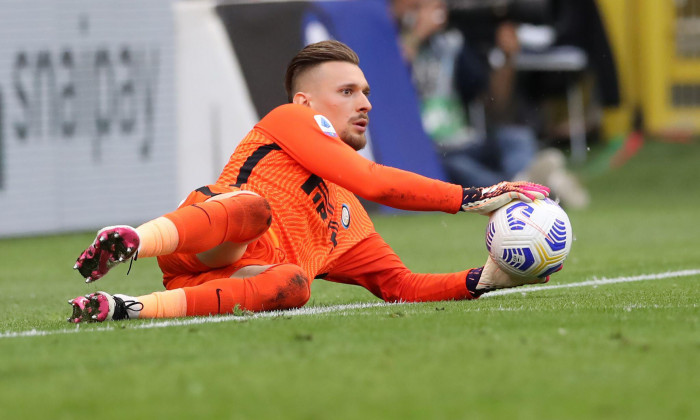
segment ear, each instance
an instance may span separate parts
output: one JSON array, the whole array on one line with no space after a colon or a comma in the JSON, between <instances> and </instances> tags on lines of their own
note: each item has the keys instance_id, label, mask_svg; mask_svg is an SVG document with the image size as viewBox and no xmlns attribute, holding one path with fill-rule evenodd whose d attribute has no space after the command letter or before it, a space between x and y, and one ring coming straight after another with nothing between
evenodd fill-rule
<instances>
[{"instance_id":1,"label":"ear","mask_svg":"<svg viewBox=\"0 0 700 420\"><path fill-rule=\"evenodd\" d=\"M308 93L302 92L297 92L294 96L291 103L303 105L309 107L310 107L310 96Z\"/></svg>"}]
</instances>

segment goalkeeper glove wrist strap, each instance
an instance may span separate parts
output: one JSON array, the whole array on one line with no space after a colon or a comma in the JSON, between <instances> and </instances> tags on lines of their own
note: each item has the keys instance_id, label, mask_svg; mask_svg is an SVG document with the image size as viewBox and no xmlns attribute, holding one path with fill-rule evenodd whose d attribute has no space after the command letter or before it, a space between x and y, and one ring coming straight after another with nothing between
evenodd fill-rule
<instances>
[{"instance_id":1,"label":"goalkeeper glove wrist strap","mask_svg":"<svg viewBox=\"0 0 700 420\"><path fill-rule=\"evenodd\" d=\"M462 207L461 205L460 211L464 211L472 203L476 202L482 198L482 188L472 187L468 188L463 188Z\"/></svg>"}]
</instances>

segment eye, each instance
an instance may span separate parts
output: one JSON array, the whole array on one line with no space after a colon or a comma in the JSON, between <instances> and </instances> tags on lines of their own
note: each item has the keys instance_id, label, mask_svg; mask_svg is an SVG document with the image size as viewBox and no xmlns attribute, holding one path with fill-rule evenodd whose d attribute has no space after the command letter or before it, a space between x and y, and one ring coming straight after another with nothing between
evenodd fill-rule
<instances>
[{"instance_id":1,"label":"eye","mask_svg":"<svg viewBox=\"0 0 700 420\"><path fill-rule=\"evenodd\" d=\"M351 95L353 92L351 88L343 88L342 90L341 88L341 93L344 95Z\"/></svg>"}]
</instances>

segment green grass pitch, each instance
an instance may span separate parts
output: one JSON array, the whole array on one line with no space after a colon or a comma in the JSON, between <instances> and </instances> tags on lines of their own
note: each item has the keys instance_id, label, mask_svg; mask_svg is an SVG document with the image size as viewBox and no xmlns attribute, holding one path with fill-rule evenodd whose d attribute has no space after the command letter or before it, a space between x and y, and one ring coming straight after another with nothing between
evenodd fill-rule
<instances>
[{"instance_id":1,"label":"green grass pitch","mask_svg":"<svg viewBox=\"0 0 700 420\"><path fill-rule=\"evenodd\" d=\"M615 278L689 270L693 273L669 278L594 286L558 288L499 295L472 301L347 308L326 313L228 318L223 322L164 327L145 321L73 326L66 322L69 298L96 290L140 294L161 288L155 261L137 261L127 278L125 266L93 285L85 285L72 269L74 259L95 233L0 240L0 417L70 419L88 417L111 419L137 418L324 419L332 418L413 419L503 418L526 419L666 419L700 418L700 315L700 238L700 143L685 144L650 143L624 168L586 179L594 201L587 211L569 211L576 239L563 271L554 276L549 285L572 285L597 278ZM425 214L375 217L376 227L413 271L450 271L483 264L486 257L483 236L487 219L476 215ZM379 302L364 289L316 280L308 308Z\"/></svg>"}]
</instances>

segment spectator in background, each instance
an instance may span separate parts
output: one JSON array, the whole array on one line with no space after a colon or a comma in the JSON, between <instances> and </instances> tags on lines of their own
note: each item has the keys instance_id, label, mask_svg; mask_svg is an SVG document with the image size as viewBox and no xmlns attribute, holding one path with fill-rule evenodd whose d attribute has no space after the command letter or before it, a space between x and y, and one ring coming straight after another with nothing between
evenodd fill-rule
<instances>
[{"instance_id":1,"label":"spectator in background","mask_svg":"<svg viewBox=\"0 0 700 420\"><path fill-rule=\"evenodd\" d=\"M565 170L565 160L560 151L551 150L539 152L534 130L525 124L514 123L515 104L512 99L516 75L514 59L520 47L516 33L516 25L507 21L499 23L494 30L495 49L486 59L472 48L459 30L448 28L448 9L444 0L392 0L392 11L400 26L403 54L412 67L413 77L421 102L421 112L424 128L433 141L444 168L452 182L464 185L485 186L505 180L534 178L549 185L565 206L581 208L588 204L588 196L574 177Z\"/></svg>"}]
</instances>

